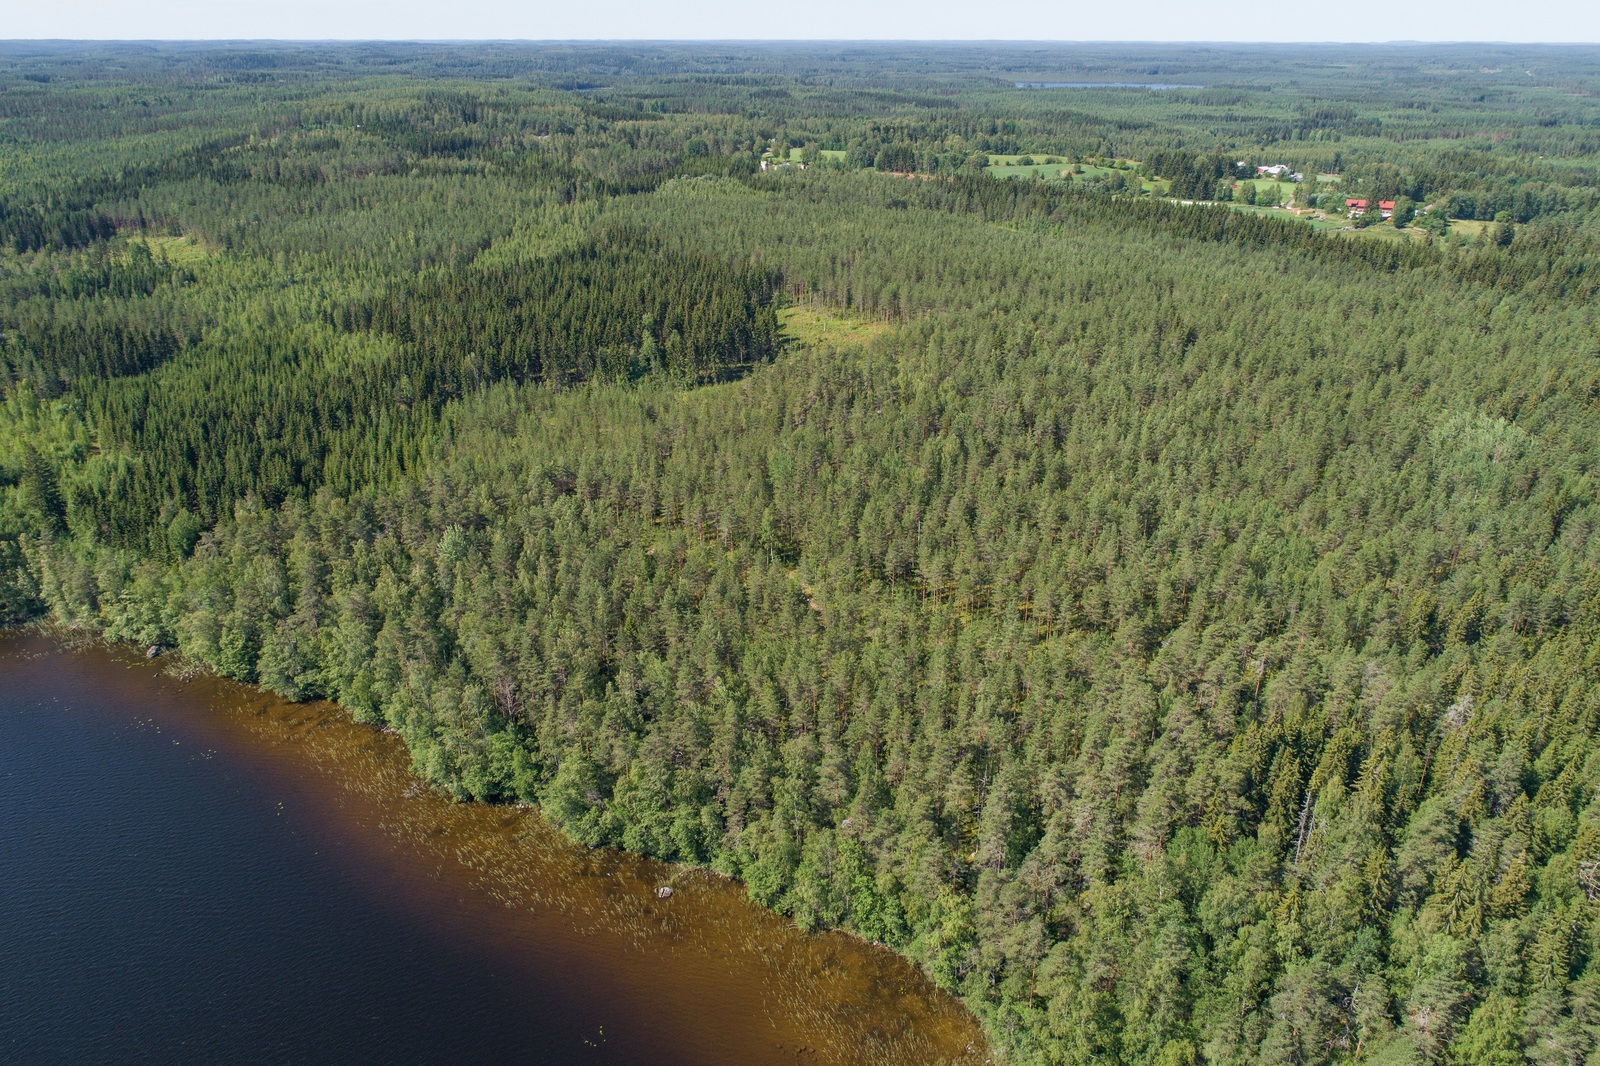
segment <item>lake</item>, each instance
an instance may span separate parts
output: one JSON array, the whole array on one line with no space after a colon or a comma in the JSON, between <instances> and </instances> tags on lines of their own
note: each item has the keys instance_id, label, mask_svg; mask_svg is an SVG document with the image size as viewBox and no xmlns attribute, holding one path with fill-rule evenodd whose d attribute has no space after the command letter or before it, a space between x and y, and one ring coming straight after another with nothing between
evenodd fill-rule
<instances>
[{"instance_id":1,"label":"lake","mask_svg":"<svg viewBox=\"0 0 1600 1066\"><path fill-rule=\"evenodd\" d=\"M243 684L175 673L175 663L32 631L0 631L0 1059L30 1063L430 1063L479 1060L512 1063L960 1063L990 1062L973 1017L897 955L842 934L810 936L749 902L740 886L715 876L573 845L528 810L457 803L418 787L398 739L354 723L330 703L288 704Z\"/></svg>"}]
</instances>

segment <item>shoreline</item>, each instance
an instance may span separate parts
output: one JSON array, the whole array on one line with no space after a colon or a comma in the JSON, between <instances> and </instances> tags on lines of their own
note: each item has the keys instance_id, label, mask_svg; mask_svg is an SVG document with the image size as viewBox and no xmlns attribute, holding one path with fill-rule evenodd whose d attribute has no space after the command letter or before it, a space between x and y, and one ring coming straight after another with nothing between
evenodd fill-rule
<instances>
[{"instance_id":1,"label":"shoreline","mask_svg":"<svg viewBox=\"0 0 1600 1066\"><path fill-rule=\"evenodd\" d=\"M410 808L465 812L467 819L503 822L509 812L515 821L531 821L532 827L522 831L548 838L539 846L553 853L550 837L570 853L582 853L584 867L607 871L607 882L617 879L643 900L643 912L698 905L708 891L717 900L711 908L719 913L742 910L758 914L771 935L792 943L782 951L820 951L828 958L843 953L856 956L854 980L883 980L870 975L902 970L893 999L900 1001L909 995L926 1003L926 1022L943 1019L936 1028L947 1029L952 1023L975 1034L980 1045L969 1039L955 1057L935 1060L975 1065L1000 1062L980 1021L963 1000L937 988L923 969L909 957L847 929L823 928L808 932L791 919L752 900L744 883L708 866L668 862L607 845L591 847L573 839L531 802L494 803L457 797L417 776L410 762L411 750L397 730L357 720L345 707L328 700L290 702L259 686L225 677L172 649L151 660L133 644L108 641L98 630L43 619L0 627L0 633L40 639L61 655L101 651L124 668L140 668L154 679L185 686L209 686L195 697L210 700L219 692L241 697L256 715L283 713L314 731L335 719L345 736L360 735L390 750L394 759L404 761L402 798ZM483 874L495 895L508 893L504 880L526 881L532 873L525 861L507 872L508 857L498 854L488 865L499 872ZM869 999L849 1005L851 1013L868 1007ZM360 788L355 781L340 781L342 789ZM911 974L920 991L904 986ZM626 938L636 941L641 934L629 928ZM762 958L770 954L770 944L757 951ZM816 977L790 976L801 983ZM676 943L684 934L680 931L670 934ZM346 746L371 749L372 743ZM738 959L718 960L733 966Z\"/></svg>"}]
</instances>

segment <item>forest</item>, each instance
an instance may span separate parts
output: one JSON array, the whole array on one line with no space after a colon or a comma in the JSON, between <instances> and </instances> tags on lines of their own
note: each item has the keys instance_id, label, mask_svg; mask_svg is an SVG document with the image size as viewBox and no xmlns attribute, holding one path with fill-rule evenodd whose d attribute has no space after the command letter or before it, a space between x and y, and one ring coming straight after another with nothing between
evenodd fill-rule
<instances>
[{"instance_id":1,"label":"forest","mask_svg":"<svg viewBox=\"0 0 1600 1066\"><path fill-rule=\"evenodd\" d=\"M327 698L404 738L418 777L464 801L532 803L575 840L719 870L804 929L843 928L907 955L973 1010L1001 1062L1049 1064L1584 1064L1600 1058L1600 67L1585 49L1530 46L55 44L0 43L0 622L80 627L299 699ZM1327 230L1234 192L1276 164L1304 175L1293 200L1404 199L1416 217Z\"/></svg>"}]
</instances>

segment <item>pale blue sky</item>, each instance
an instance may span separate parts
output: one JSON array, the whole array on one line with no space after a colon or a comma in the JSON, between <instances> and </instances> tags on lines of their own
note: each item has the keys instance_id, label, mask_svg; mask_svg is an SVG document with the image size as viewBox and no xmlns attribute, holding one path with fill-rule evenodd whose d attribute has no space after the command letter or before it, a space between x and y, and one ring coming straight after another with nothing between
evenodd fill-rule
<instances>
[{"instance_id":1,"label":"pale blue sky","mask_svg":"<svg viewBox=\"0 0 1600 1066\"><path fill-rule=\"evenodd\" d=\"M903 39L1314 41L1435 40L1600 42L1600 4L1592 0L1538 0L1530 4L1501 0L1417 0L1391 5L1280 0L1242 3L1211 0L797 0L696 0L684 4L649 0L321 0L0 0L0 38L190 39Z\"/></svg>"}]
</instances>

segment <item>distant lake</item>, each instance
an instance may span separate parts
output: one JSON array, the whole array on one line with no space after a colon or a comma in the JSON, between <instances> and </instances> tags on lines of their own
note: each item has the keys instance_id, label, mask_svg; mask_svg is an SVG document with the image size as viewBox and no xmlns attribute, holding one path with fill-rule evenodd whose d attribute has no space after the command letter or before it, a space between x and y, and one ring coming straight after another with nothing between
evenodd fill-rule
<instances>
[{"instance_id":1,"label":"distant lake","mask_svg":"<svg viewBox=\"0 0 1600 1066\"><path fill-rule=\"evenodd\" d=\"M397 739L352 722L332 704L288 704L246 686L201 676L184 681L138 655L93 644L71 649L38 632L0 631L0 1060L31 1066L92 1063L252 1063L757 1064L797 1063L980 1064L989 1061L973 1017L898 956L841 934L809 936L748 901L741 887L717 877L572 845L528 810L455 803L418 787Z\"/></svg>"},{"instance_id":2,"label":"distant lake","mask_svg":"<svg viewBox=\"0 0 1600 1066\"><path fill-rule=\"evenodd\" d=\"M1084 82L1016 82L1015 87L1021 89L1101 88L1132 88L1156 90L1187 89L1204 89L1204 85L1164 83Z\"/></svg>"}]
</instances>

